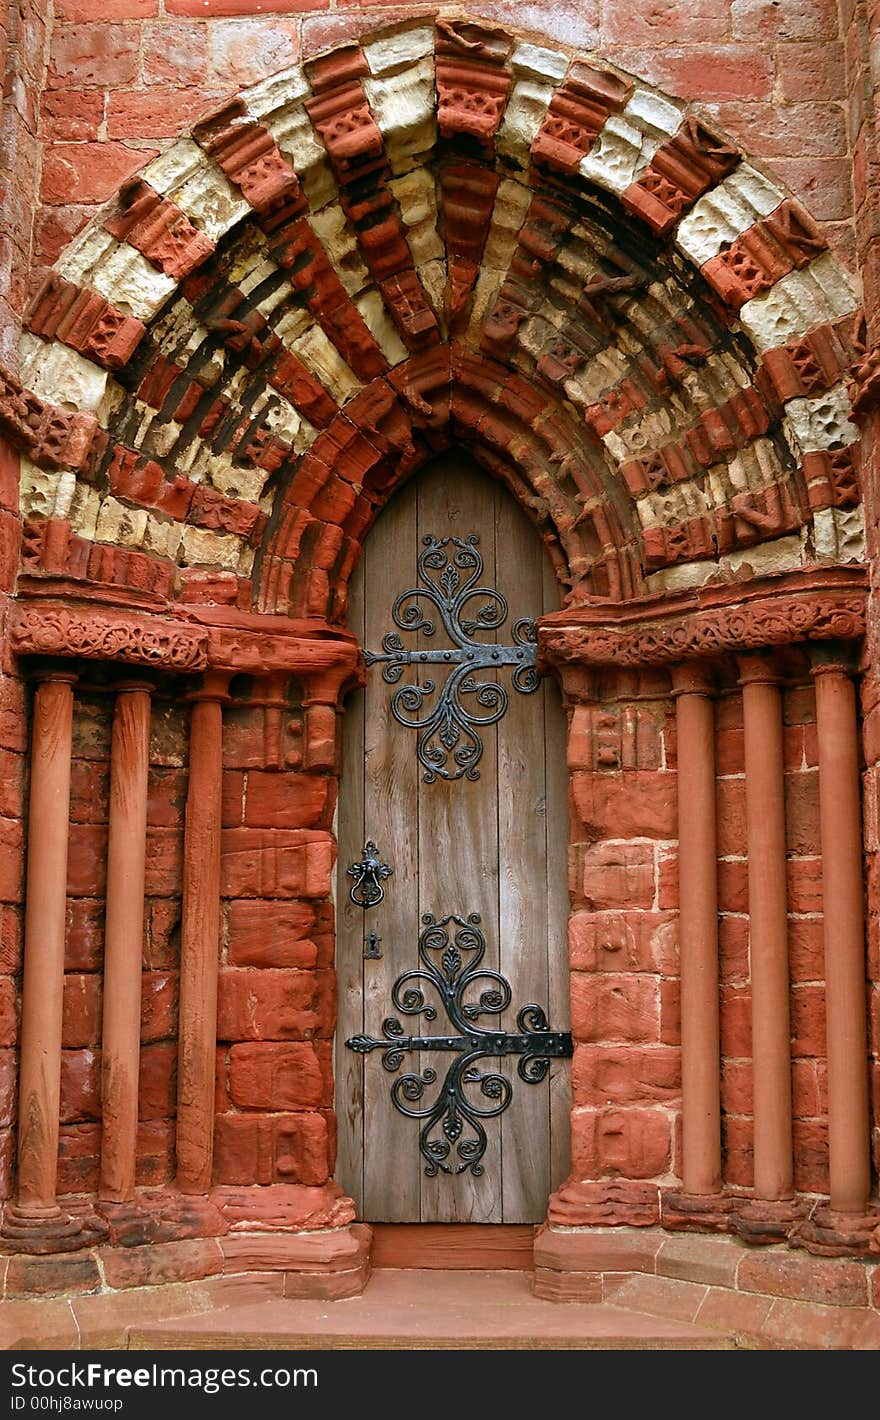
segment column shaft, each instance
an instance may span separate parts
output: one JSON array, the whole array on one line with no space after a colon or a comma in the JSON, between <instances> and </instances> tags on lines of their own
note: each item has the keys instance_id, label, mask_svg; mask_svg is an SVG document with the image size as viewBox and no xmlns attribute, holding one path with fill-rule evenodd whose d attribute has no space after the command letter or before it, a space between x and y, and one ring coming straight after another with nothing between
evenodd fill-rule
<instances>
[{"instance_id":1,"label":"column shaft","mask_svg":"<svg viewBox=\"0 0 880 1420\"><path fill-rule=\"evenodd\" d=\"M708 680L684 666L674 679L677 695L678 790L683 1127L683 1187L685 1194L714 1195L721 1189L720 1098L720 1051L715 761L713 707Z\"/></svg>"},{"instance_id":2,"label":"column shaft","mask_svg":"<svg viewBox=\"0 0 880 1420\"><path fill-rule=\"evenodd\" d=\"M793 1197L793 1167L789 991L782 693L765 661L749 657L741 660L745 748L753 1079L754 1159L754 1190L758 1200L779 1201Z\"/></svg>"},{"instance_id":3,"label":"column shaft","mask_svg":"<svg viewBox=\"0 0 880 1420\"><path fill-rule=\"evenodd\" d=\"M38 1218L60 1214L56 1200L67 877L73 705L73 678L44 679L35 690L29 806L21 1034L17 1213Z\"/></svg>"},{"instance_id":4,"label":"column shaft","mask_svg":"<svg viewBox=\"0 0 880 1420\"><path fill-rule=\"evenodd\" d=\"M845 666L827 664L815 666L820 786L820 818L822 853L829 1119L830 1205L834 1212L864 1214L870 1194L870 1137L867 1058L866 983L859 767L855 688Z\"/></svg>"},{"instance_id":5,"label":"column shaft","mask_svg":"<svg viewBox=\"0 0 880 1420\"><path fill-rule=\"evenodd\" d=\"M185 1193L202 1194L210 1189L213 1148L215 1071L220 919L220 843L222 775L222 707L218 699L198 699L192 705L190 728L190 751L184 851L178 1083L177 1146L178 1187Z\"/></svg>"},{"instance_id":6,"label":"column shaft","mask_svg":"<svg viewBox=\"0 0 880 1420\"><path fill-rule=\"evenodd\" d=\"M144 894L150 713L150 693L145 687L120 689L115 702L112 737L104 976L102 1058L102 1145L99 1196L107 1201L124 1202L134 1197L138 1117Z\"/></svg>"}]
</instances>

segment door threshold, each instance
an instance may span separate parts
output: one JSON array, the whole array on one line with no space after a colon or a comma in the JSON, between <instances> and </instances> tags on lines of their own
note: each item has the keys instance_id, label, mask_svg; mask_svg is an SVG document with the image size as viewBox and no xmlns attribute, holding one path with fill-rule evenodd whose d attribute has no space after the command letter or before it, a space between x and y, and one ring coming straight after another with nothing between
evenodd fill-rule
<instances>
[{"instance_id":1,"label":"door threshold","mask_svg":"<svg viewBox=\"0 0 880 1420\"><path fill-rule=\"evenodd\" d=\"M371 1223L373 1235L371 1258L372 1268L466 1270L494 1270L527 1271L533 1268L533 1247L536 1224L415 1224Z\"/></svg>"}]
</instances>

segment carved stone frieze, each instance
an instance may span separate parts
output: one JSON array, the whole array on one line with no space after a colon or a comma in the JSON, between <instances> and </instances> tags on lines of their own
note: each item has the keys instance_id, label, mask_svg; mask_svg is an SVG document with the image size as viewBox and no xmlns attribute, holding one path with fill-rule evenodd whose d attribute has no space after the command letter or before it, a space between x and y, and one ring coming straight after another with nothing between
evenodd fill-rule
<instances>
[{"instance_id":1,"label":"carved stone frieze","mask_svg":"<svg viewBox=\"0 0 880 1420\"><path fill-rule=\"evenodd\" d=\"M14 606L10 609L9 634L12 649L19 655L45 655L118 661L165 668L176 671L198 671L208 665L208 633L200 628L185 627L147 617L121 616L56 606L48 607Z\"/></svg>"},{"instance_id":2,"label":"carved stone frieze","mask_svg":"<svg viewBox=\"0 0 880 1420\"><path fill-rule=\"evenodd\" d=\"M538 621L538 665L581 663L585 665L639 665L666 664L704 655L812 640L857 640L865 634L867 592L863 572L828 569L824 575L815 573L808 579L797 573L745 589L727 587L628 602L619 606L591 604L576 611L557 612Z\"/></svg>"}]
</instances>

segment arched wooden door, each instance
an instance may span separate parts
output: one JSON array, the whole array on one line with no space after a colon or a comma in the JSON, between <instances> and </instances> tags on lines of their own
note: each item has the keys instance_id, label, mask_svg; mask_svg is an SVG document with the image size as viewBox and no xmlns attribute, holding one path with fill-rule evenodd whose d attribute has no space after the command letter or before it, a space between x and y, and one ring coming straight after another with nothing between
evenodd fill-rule
<instances>
[{"instance_id":1,"label":"arched wooden door","mask_svg":"<svg viewBox=\"0 0 880 1420\"><path fill-rule=\"evenodd\" d=\"M430 1124L399 1112L391 1093L409 1110L425 1110L438 1096L450 1065L464 1058L449 1049L408 1051L394 1073L384 1067L380 1046L361 1054L345 1043L358 1035L381 1041L386 1018L397 1018L405 1035L466 1040L449 1020L437 988L413 977L393 991L400 975L420 967L418 944L429 913L439 925L424 946L429 959L450 982L475 960L481 932L486 952L480 965L500 973L510 985L510 1004L500 1015L486 1012L470 1019L480 1029L518 1034L517 1013L530 1002L544 1008L552 1032L568 1030L565 723L557 686L547 679L526 694L529 679L527 633L517 623L558 607L557 586L540 539L514 500L463 452L444 454L396 494L371 531L352 588L350 625L368 654L416 653L416 661L379 659L367 668L367 684L347 708L338 820L337 949L339 1004L336 1055L339 1179L366 1221L520 1223L544 1219L548 1194L567 1174L569 1134L568 1059L552 1057L547 1077L535 1084L521 1078L515 1053L478 1061L480 1080L460 1086L478 1111L493 1110L510 1091L510 1102L498 1116L473 1120L453 1109ZM508 696L506 710L494 724L471 727L449 707L432 732L409 727L400 720L426 719L451 675L460 679L456 705L485 720L496 714L495 692L468 691L466 657L490 662L472 681L501 685ZM429 583L451 603L471 576L473 588L496 589L510 609L502 624L491 626L503 608L491 594L469 597L459 609L465 635L450 634L434 600L402 595ZM350 896L370 896L370 880L359 889L347 867L360 861L368 839L393 872L378 883L384 898L366 909ZM406 990L421 990L437 1017L402 1012ZM479 1006L482 991L506 991L499 982L486 978L462 992L463 1003ZM488 654L461 649L458 663L452 653L460 639L490 646ZM469 1149L479 1152L482 1127L486 1149L474 1168L465 1166Z\"/></svg>"}]
</instances>

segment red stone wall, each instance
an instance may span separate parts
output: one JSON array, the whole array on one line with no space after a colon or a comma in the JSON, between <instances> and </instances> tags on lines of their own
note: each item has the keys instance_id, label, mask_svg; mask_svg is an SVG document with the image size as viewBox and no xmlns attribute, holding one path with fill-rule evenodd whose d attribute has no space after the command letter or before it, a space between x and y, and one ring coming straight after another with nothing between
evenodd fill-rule
<instances>
[{"instance_id":1,"label":"red stone wall","mask_svg":"<svg viewBox=\"0 0 880 1420\"><path fill-rule=\"evenodd\" d=\"M570 957L572 970L572 1028L576 1043L572 1072L574 1177L592 1179L613 1175L670 1184L681 1175L681 1106L675 709L664 676L603 676L595 705L578 705L573 712L569 745L572 820ZM815 696L804 667L795 660L784 696L785 794L788 855L792 1068L796 1188L820 1196L828 1187L827 1165L822 910ZM745 1191L752 1186L752 1087L747 844L742 699L732 674L716 704L716 738L724 1183Z\"/></svg>"}]
</instances>

